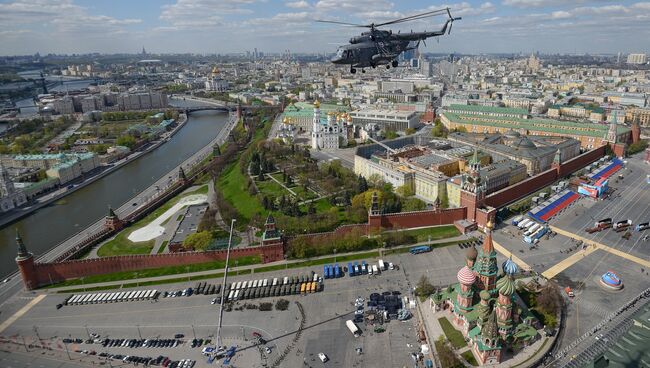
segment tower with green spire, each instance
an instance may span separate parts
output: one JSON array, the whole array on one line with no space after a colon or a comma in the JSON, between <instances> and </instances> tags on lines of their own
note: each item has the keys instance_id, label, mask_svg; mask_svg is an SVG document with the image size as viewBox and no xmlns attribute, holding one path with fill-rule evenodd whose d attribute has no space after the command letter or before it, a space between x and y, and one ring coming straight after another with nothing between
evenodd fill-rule
<instances>
[{"instance_id":1,"label":"tower with green spire","mask_svg":"<svg viewBox=\"0 0 650 368\"><path fill-rule=\"evenodd\" d=\"M492 229L493 225L491 221L486 225L487 231L482 247L479 250L477 260L474 266L474 270L477 274L479 288L487 291L493 296L495 292L496 285L495 285L498 269L496 257L496 252L493 245L492 238Z\"/></svg>"},{"instance_id":2,"label":"tower with green spire","mask_svg":"<svg viewBox=\"0 0 650 368\"><path fill-rule=\"evenodd\" d=\"M118 217L110 205L109 204L108 211L108 212L105 218L105 228L106 228L112 231L118 231L122 229L124 225L122 220Z\"/></svg>"}]
</instances>

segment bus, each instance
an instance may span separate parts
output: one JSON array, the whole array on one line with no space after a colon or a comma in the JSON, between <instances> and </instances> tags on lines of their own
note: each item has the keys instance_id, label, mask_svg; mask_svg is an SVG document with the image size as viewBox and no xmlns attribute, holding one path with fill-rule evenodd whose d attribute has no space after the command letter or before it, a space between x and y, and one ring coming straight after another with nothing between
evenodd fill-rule
<instances>
[{"instance_id":1,"label":"bus","mask_svg":"<svg viewBox=\"0 0 650 368\"><path fill-rule=\"evenodd\" d=\"M518 215L520 216L517 216L513 219L511 223L513 226L517 226L519 222L523 220L523 216L522 215Z\"/></svg>"},{"instance_id":2,"label":"bus","mask_svg":"<svg viewBox=\"0 0 650 368\"><path fill-rule=\"evenodd\" d=\"M350 277L351 277L355 276L355 271L352 265L352 262L348 262L348 272Z\"/></svg>"},{"instance_id":3,"label":"bus","mask_svg":"<svg viewBox=\"0 0 650 368\"><path fill-rule=\"evenodd\" d=\"M337 278L341 277L341 271L340 267L337 262L337 264L334 265L334 277Z\"/></svg>"},{"instance_id":4,"label":"bus","mask_svg":"<svg viewBox=\"0 0 650 368\"><path fill-rule=\"evenodd\" d=\"M522 229L527 225L529 224L527 223L533 222L529 219L525 219L520 222L519 222L517 226L518 226L518 228Z\"/></svg>"},{"instance_id":5,"label":"bus","mask_svg":"<svg viewBox=\"0 0 650 368\"><path fill-rule=\"evenodd\" d=\"M432 247L424 245L426 246L419 246L411 248L410 248L409 252L414 255L432 251L431 250L431 248Z\"/></svg>"},{"instance_id":6,"label":"bus","mask_svg":"<svg viewBox=\"0 0 650 368\"><path fill-rule=\"evenodd\" d=\"M302 283L300 286L300 294L305 294L306 287L306 283Z\"/></svg>"}]
</instances>

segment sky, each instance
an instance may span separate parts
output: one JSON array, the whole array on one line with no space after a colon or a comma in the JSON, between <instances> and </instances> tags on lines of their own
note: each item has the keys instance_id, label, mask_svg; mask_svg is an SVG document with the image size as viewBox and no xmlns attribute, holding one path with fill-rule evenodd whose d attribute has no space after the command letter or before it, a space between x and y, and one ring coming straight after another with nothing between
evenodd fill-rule
<instances>
[{"instance_id":1,"label":"sky","mask_svg":"<svg viewBox=\"0 0 650 368\"><path fill-rule=\"evenodd\" d=\"M464 18L454 24L452 33L419 47L425 52L493 53L530 52L555 53L607 53L650 52L650 1L566 0L507 0L448 2L415 0L116 0L0 0L0 55L13 55L59 53L138 53L144 46L149 53L197 53L204 54L244 52L255 48L264 52L331 52L363 29L313 22L317 19L362 23L379 22L450 6L453 15ZM402 24L393 30L414 31L439 29L445 20L444 16Z\"/></svg>"}]
</instances>

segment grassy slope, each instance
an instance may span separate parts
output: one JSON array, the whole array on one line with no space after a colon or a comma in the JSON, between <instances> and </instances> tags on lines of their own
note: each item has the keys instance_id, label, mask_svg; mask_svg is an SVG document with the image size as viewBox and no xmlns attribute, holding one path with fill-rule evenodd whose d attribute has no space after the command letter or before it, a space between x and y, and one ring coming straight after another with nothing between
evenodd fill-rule
<instances>
[{"instance_id":1,"label":"grassy slope","mask_svg":"<svg viewBox=\"0 0 650 368\"><path fill-rule=\"evenodd\" d=\"M99 248L97 253L101 257L121 255L140 254L146 254L150 253L155 243L155 239L143 242L131 242L127 237L134 231L145 226L176 204L182 197L194 194L206 194L209 186L205 185L194 191L179 195L173 198L136 223L124 229L113 238L104 244Z\"/></svg>"}]
</instances>

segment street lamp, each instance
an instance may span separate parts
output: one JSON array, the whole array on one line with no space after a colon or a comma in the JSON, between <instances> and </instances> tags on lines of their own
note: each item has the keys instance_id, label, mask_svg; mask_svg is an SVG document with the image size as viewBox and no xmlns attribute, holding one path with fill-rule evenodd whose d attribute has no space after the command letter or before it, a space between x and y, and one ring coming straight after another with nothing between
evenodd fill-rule
<instances>
[{"instance_id":1,"label":"street lamp","mask_svg":"<svg viewBox=\"0 0 650 368\"><path fill-rule=\"evenodd\" d=\"M334 257L334 263L336 263L336 255L337 249L335 248L333 249Z\"/></svg>"},{"instance_id":2,"label":"street lamp","mask_svg":"<svg viewBox=\"0 0 650 368\"><path fill-rule=\"evenodd\" d=\"M219 314L217 330L216 339L216 347L215 352L221 345L221 332L223 316L223 307L225 303L224 296L227 283L227 278L228 274L230 253L232 241L233 230L236 219L232 219L231 221L229 238L226 256L226 259L224 271L224 276L222 284L221 293L221 301L219 310Z\"/></svg>"}]
</instances>

